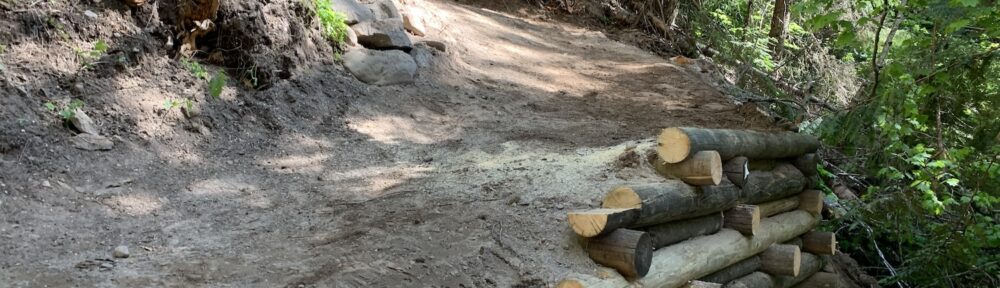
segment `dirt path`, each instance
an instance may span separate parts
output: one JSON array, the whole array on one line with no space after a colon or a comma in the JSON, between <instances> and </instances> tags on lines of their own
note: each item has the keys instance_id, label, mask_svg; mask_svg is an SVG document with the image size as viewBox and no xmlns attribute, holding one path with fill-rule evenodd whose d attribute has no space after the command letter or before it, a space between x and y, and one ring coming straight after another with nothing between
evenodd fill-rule
<instances>
[{"instance_id":1,"label":"dirt path","mask_svg":"<svg viewBox=\"0 0 1000 288\"><path fill-rule=\"evenodd\" d=\"M644 144L661 127L680 125L761 129L760 120L750 120L687 69L636 48L609 40L600 33L558 24L521 19L479 8L429 1L424 8L433 16L429 22L432 38L448 43L448 52L435 56L429 69L421 69L417 85L369 88L333 65L319 65L259 93L228 88L222 99L203 108L215 127L209 136L187 131L177 115L161 115L157 108L166 96L185 94L186 78L152 77L142 72L166 65L164 57L148 57L137 71L90 80L86 100L102 127L117 143L111 152L86 152L72 149L66 140L71 135L40 110L40 100L20 100L27 104L5 106L4 113L26 113L30 124L5 122L5 137L24 137L23 144L0 154L0 202L0 287L134 287L155 286L178 287L475 287L546 286L570 271L587 273L597 267L587 258L563 220L566 210L593 206L608 187L631 181L656 181L654 177L615 163L627 146ZM29 58L29 43L12 46L5 62L13 73L31 74L15 65ZM108 260L112 248L121 243L130 246L131 258ZM58 61L42 65L58 71Z\"/></svg>"}]
</instances>

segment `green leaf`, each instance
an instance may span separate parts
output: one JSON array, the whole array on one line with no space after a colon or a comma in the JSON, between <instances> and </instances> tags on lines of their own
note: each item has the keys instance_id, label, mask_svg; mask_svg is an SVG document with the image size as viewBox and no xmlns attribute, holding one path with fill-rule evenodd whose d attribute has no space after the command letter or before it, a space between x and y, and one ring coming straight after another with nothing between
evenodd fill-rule
<instances>
[{"instance_id":1,"label":"green leaf","mask_svg":"<svg viewBox=\"0 0 1000 288\"><path fill-rule=\"evenodd\" d=\"M98 40L94 45L94 51L97 52L99 53L97 54L102 54L106 52L108 50L108 46L106 42L102 40Z\"/></svg>"},{"instance_id":2,"label":"green leaf","mask_svg":"<svg viewBox=\"0 0 1000 288\"><path fill-rule=\"evenodd\" d=\"M221 94L224 86L227 80L227 77L224 72L220 71L215 74L215 76L209 81L209 92L211 97L217 99Z\"/></svg>"},{"instance_id":3,"label":"green leaf","mask_svg":"<svg viewBox=\"0 0 1000 288\"><path fill-rule=\"evenodd\" d=\"M954 187L958 185L960 181L960 180L955 178L951 178L949 179L948 179L944 182L947 184Z\"/></svg>"},{"instance_id":4,"label":"green leaf","mask_svg":"<svg viewBox=\"0 0 1000 288\"><path fill-rule=\"evenodd\" d=\"M958 6L970 7L974 7L978 5L979 4L979 0L951 0L951 4Z\"/></svg>"},{"instance_id":5,"label":"green leaf","mask_svg":"<svg viewBox=\"0 0 1000 288\"><path fill-rule=\"evenodd\" d=\"M946 33L952 33L966 26L971 23L971 20L967 19L959 19L959 20L949 23L946 27L944 31Z\"/></svg>"},{"instance_id":6,"label":"green leaf","mask_svg":"<svg viewBox=\"0 0 1000 288\"><path fill-rule=\"evenodd\" d=\"M54 111L58 109L58 107L54 104L50 102L46 102L45 104L44 102L44 107L50 111Z\"/></svg>"}]
</instances>

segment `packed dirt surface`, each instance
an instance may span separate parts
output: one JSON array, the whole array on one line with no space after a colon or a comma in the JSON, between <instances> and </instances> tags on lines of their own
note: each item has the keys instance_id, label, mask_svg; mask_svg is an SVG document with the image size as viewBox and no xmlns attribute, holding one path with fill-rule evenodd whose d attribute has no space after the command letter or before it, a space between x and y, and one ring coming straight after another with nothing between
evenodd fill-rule
<instances>
[{"instance_id":1,"label":"packed dirt surface","mask_svg":"<svg viewBox=\"0 0 1000 288\"><path fill-rule=\"evenodd\" d=\"M660 128L683 125L770 130L771 124L752 109L735 105L705 81L700 68L674 63L632 46L610 40L600 32L537 18L523 18L455 2L428 0L413 8L428 11L429 38L447 43L447 52L434 52L418 73L417 83L397 86L369 86L349 76L325 47L295 50L294 45L320 45L307 40L285 39L287 61L281 61L265 87L231 80L218 100L203 96L206 84L187 71L164 45L166 31L117 1L57 6L50 1L15 7L0 6L3 76L0 110L0 287L545 287L569 273L592 273L598 266L589 260L564 220L567 210L598 206L602 193L621 183L661 181L625 150L648 144ZM114 145L111 151L83 151L71 146L72 131L44 103L67 103L70 98L84 100L85 110ZM104 38L127 60L79 74L80 59L72 47L82 47ZM201 115L188 120L178 109L163 109L165 99L194 98ZM128 245L130 258L112 258L112 248ZM65 23L68 39L57 31L47 18Z\"/></svg>"}]
</instances>

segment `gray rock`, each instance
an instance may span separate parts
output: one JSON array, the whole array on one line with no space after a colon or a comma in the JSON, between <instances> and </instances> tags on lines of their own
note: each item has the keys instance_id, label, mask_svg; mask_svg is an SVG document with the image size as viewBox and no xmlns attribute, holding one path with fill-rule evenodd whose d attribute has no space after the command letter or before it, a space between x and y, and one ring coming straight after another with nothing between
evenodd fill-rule
<instances>
[{"instance_id":1,"label":"gray rock","mask_svg":"<svg viewBox=\"0 0 1000 288\"><path fill-rule=\"evenodd\" d=\"M347 18L345 22L350 25L365 21L370 21L375 20L375 18L368 6L363 5L356 0L332 0L331 2L333 10L345 14Z\"/></svg>"},{"instance_id":2,"label":"gray rock","mask_svg":"<svg viewBox=\"0 0 1000 288\"><path fill-rule=\"evenodd\" d=\"M383 20L369 21L359 23L351 27L357 33L358 43L367 48L374 49L398 49L407 50L412 47L412 43L403 28L402 20L398 19L385 19Z\"/></svg>"},{"instance_id":3,"label":"gray rock","mask_svg":"<svg viewBox=\"0 0 1000 288\"><path fill-rule=\"evenodd\" d=\"M74 116L70 118L70 122L79 132L86 133L96 135L100 134L98 129L96 125L93 121L83 110L77 109L74 114Z\"/></svg>"},{"instance_id":4,"label":"gray rock","mask_svg":"<svg viewBox=\"0 0 1000 288\"><path fill-rule=\"evenodd\" d=\"M130 255L128 247L124 245L120 245L120 246L115 247L111 255L115 258L128 258Z\"/></svg>"},{"instance_id":5,"label":"gray rock","mask_svg":"<svg viewBox=\"0 0 1000 288\"><path fill-rule=\"evenodd\" d=\"M422 42L428 46L433 48L442 52L447 52L446 45L445 43L438 41L427 40Z\"/></svg>"},{"instance_id":6,"label":"gray rock","mask_svg":"<svg viewBox=\"0 0 1000 288\"><path fill-rule=\"evenodd\" d=\"M409 53L413 58L418 68L426 68L431 66L432 62L434 56L429 47L418 43L413 48Z\"/></svg>"},{"instance_id":7,"label":"gray rock","mask_svg":"<svg viewBox=\"0 0 1000 288\"><path fill-rule=\"evenodd\" d=\"M346 31L345 44L350 47L353 47L358 45L358 36L356 32L352 29L348 28Z\"/></svg>"},{"instance_id":8,"label":"gray rock","mask_svg":"<svg viewBox=\"0 0 1000 288\"><path fill-rule=\"evenodd\" d=\"M376 85L388 85L410 83L414 81L417 65L412 57L404 52L396 50L383 51L363 49L357 49L345 53L343 57L345 67L360 80L366 83Z\"/></svg>"},{"instance_id":9,"label":"gray rock","mask_svg":"<svg viewBox=\"0 0 1000 288\"><path fill-rule=\"evenodd\" d=\"M411 11L402 15L403 24L405 29L410 32L414 35L419 36L425 36L427 31L426 26L421 17L422 15L415 13Z\"/></svg>"},{"instance_id":10,"label":"gray rock","mask_svg":"<svg viewBox=\"0 0 1000 288\"><path fill-rule=\"evenodd\" d=\"M71 144L76 148L84 150L92 151L103 150L111 150L115 144L110 140L103 136L85 133L77 134L77 135L70 139Z\"/></svg>"},{"instance_id":11,"label":"gray rock","mask_svg":"<svg viewBox=\"0 0 1000 288\"><path fill-rule=\"evenodd\" d=\"M401 18L401 14L395 1L393 0L377 0L367 4L370 9L376 20L379 20L395 18Z\"/></svg>"}]
</instances>

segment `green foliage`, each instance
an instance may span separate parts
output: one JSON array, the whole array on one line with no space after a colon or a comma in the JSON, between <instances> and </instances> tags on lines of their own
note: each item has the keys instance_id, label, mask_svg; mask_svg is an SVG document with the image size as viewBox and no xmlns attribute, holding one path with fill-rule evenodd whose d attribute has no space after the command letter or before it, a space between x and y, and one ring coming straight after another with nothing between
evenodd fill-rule
<instances>
[{"instance_id":1,"label":"green foliage","mask_svg":"<svg viewBox=\"0 0 1000 288\"><path fill-rule=\"evenodd\" d=\"M108 44L103 40L98 40L93 46L92 48L84 50L82 49L74 49L82 65L82 68L85 70L92 68L97 60L105 54L109 48Z\"/></svg>"},{"instance_id":2,"label":"green foliage","mask_svg":"<svg viewBox=\"0 0 1000 288\"><path fill-rule=\"evenodd\" d=\"M186 67L191 74L200 79L208 79L209 72L198 62L190 60L185 58L181 60L183 65Z\"/></svg>"},{"instance_id":3,"label":"green foliage","mask_svg":"<svg viewBox=\"0 0 1000 288\"><path fill-rule=\"evenodd\" d=\"M186 109L191 110L193 109L194 102L187 98L183 98L179 99L169 99L165 100L164 105L163 104L165 110L171 110L175 108L185 107Z\"/></svg>"},{"instance_id":4,"label":"green foliage","mask_svg":"<svg viewBox=\"0 0 1000 288\"><path fill-rule=\"evenodd\" d=\"M338 46L342 46L346 39L348 26L346 23L346 15L337 11L333 10L332 6L328 0L313 0L316 10L317 16L319 17L323 35L329 39L335 42Z\"/></svg>"},{"instance_id":5,"label":"green foliage","mask_svg":"<svg viewBox=\"0 0 1000 288\"><path fill-rule=\"evenodd\" d=\"M221 94L225 84L226 84L227 78L226 74L222 71L218 71L212 78L209 82L209 95L213 98L219 98Z\"/></svg>"},{"instance_id":6,"label":"green foliage","mask_svg":"<svg viewBox=\"0 0 1000 288\"><path fill-rule=\"evenodd\" d=\"M60 109L59 105L53 102L48 102L44 103L44 107L48 110L52 112L56 112L59 117L64 121L68 121L74 117L77 110L84 107L84 102L78 99L74 99Z\"/></svg>"}]
</instances>

